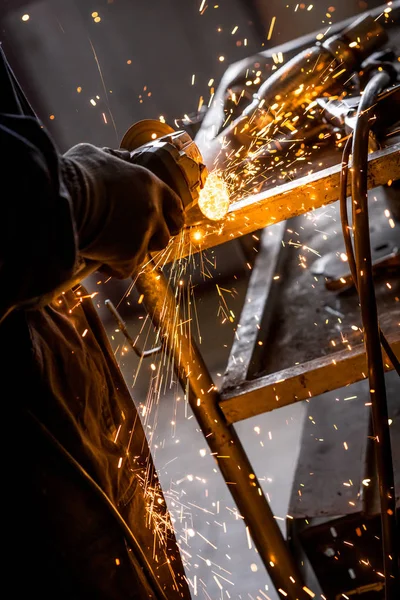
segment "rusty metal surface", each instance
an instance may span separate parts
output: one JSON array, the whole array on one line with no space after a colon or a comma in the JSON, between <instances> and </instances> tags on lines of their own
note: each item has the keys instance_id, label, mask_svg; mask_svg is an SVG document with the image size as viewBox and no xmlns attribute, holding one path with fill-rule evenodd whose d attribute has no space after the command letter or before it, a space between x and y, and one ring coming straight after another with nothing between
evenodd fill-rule
<instances>
[{"instance_id":1,"label":"rusty metal surface","mask_svg":"<svg viewBox=\"0 0 400 600\"><path fill-rule=\"evenodd\" d=\"M205 226L201 228L186 229L180 237L171 244L166 254L168 262L223 243L279 222L329 204L339 199L339 182L341 165L337 164L328 168L254 195L250 195L241 201L235 202L231 207L225 220L220 224ZM369 155L368 190L385 184L390 180L400 179L400 142ZM193 233L199 229L201 233L201 239L197 242Z\"/></svg>"}]
</instances>

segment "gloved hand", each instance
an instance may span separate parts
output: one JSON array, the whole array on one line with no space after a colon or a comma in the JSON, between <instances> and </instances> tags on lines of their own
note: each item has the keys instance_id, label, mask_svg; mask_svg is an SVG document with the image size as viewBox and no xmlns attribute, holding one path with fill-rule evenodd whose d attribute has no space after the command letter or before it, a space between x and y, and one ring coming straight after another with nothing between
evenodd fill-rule
<instances>
[{"instance_id":1,"label":"gloved hand","mask_svg":"<svg viewBox=\"0 0 400 600\"><path fill-rule=\"evenodd\" d=\"M103 263L102 270L108 274L122 279L134 274L144 260L148 251L156 251L165 248L171 237L179 232L185 222L182 202L173 190L147 169L129 163L129 152L121 150L100 149L90 144L83 143L73 147L62 157L61 164L63 180L71 197L77 229L80 256Z\"/></svg>"}]
</instances>

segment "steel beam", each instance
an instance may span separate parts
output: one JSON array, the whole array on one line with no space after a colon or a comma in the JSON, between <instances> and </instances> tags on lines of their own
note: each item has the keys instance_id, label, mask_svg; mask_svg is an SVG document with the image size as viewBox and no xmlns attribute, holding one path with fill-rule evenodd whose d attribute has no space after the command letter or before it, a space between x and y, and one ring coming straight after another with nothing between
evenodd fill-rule
<instances>
[{"instance_id":1,"label":"steel beam","mask_svg":"<svg viewBox=\"0 0 400 600\"><path fill-rule=\"evenodd\" d=\"M340 163L331 167L254 195L250 195L232 204L226 218L222 223L202 225L192 228L188 228L169 246L164 255L168 262L210 248L287 219L311 211L338 200L341 165ZM400 179L400 142L369 155L368 170L368 190L395 180ZM349 183L348 195L352 194Z\"/></svg>"},{"instance_id":2,"label":"steel beam","mask_svg":"<svg viewBox=\"0 0 400 600\"><path fill-rule=\"evenodd\" d=\"M343 387L366 378L368 372L364 345L360 344L349 351L342 351L294 366L275 373L252 380L246 381L231 389L225 389L221 395L220 406L228 423L232 423L258 415L300 401ZM386 337L398 359L400 359L400 331ZM385 371L394 369L385 353L383 353Z\"/></svg>"}]
</instances>

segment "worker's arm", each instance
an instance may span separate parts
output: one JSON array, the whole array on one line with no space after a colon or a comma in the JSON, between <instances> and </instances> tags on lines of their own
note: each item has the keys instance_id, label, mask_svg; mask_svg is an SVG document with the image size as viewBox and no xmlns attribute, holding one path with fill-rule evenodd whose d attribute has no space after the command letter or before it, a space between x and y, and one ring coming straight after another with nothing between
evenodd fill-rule
<instances>
[{"instance_id":1,"label":"worker's arm","mask_svg":"<svg viewBox=\"0 0 400 600\"><path fill-rule=\"evenodd\" d=\"M135 271L149 249L162 249L183 224L183 212L180 200L171 189L145 169L132 165L123 159L125 154L107 152L85 143L74 147L64 156L59 155L50 138L33 117L0 115L0 159L1 169L0 192L1 212L0 247L0 318L10 309L32 299L48 294L73 275L78 254L104 263L107 272L118 277L126 277Z\"/></svg>"}]
</instances>

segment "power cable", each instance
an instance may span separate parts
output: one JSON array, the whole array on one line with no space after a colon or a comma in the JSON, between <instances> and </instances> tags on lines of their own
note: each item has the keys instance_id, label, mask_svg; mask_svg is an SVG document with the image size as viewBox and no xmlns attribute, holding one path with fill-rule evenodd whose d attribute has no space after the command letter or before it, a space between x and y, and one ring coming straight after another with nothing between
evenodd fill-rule
<instances>
[{"instance_id":1,"label":"power cable","mask_svg":"<svg viewBox=\"0 0 400 600\"><path fill-rule=\"evenodd\" d=\"M358 107L352 142L353 165L352 172L352 190L353 226L355 257L352 248L347 213L346 199L347 191L347 166L342 175L340 196L342 211L342 224L350 268L355 270L353 278L359 296L364 334L364 341L367 358L370 389L372 422L374 431L374 443L379 485L383 546L383 559L385 578L385 600L394 600L400 597L399 582L398 545L396 523L396 506L392 454L391 449L384 373L381 344L389 346L379 329L376 300L373 279L369 228L367 182L368 160L368 142L369 132L375 117L373 110L379 92L390 84L390 75L383 69L374 74L366 86ZM347 165L350 156L350 144L345 147L344 157Z\"/></svg>"}]
</instances>

